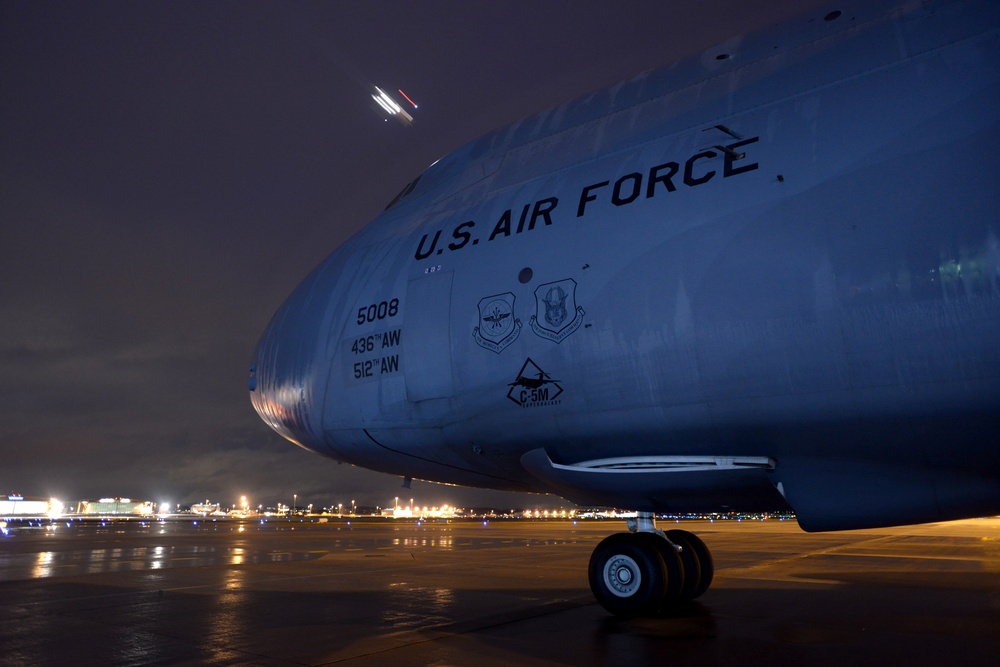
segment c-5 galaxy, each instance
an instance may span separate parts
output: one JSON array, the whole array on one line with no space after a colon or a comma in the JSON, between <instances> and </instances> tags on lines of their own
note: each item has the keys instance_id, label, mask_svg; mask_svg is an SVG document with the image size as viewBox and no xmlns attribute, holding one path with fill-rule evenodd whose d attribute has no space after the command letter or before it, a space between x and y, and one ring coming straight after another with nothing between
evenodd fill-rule
<instances>
[{"instance_id":1,"label":"c-5 galaxy","mask_svg":"<svg viewBox=\"0 0 1000 667\"><path fill-rule=\"evenodd\" d=\"M704 593L712 580L712 556L690 531L656 529L655 513L793 510L803 530L823 532L1000 514L1000 3L981 2L840 3L517 122L456 149L409 183L382 213L315 269L281 306L260 340L251 371L250 397L262 420L287 439L324 456L400 476L477 487L557 494L577 503L637 510L628 532L611 535L594 550L588 573L595 597L614 614L643 615Z\"/></svg>"}]
</instances>

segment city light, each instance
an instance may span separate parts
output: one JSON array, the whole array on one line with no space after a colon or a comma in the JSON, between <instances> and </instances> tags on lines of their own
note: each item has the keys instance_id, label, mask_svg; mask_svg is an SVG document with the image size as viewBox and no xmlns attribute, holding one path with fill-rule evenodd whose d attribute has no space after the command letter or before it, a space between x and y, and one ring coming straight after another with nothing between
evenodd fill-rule
<instances>
[{"instance_id":1,"label":"city light","mask_svg":"<svg viewBox=\"0 0 1000 667\"><path fill-rule=\"evenodd\" d=\"M64 504L59 500L55 498L50 498L49 504L48 517L51 519L57 519L63 514L64 508Z\"/></svg>"},{"instance_id":2,"label":"city light","mask_svg":"<svg viewBox=\"0 0 1000 667\"><path fill-rule=\"evenodd\" d=\"M266 521L277 517L323 523L340 519L392 519L415 522L470 519L487 520L577 521L632 518L636 516L634 511L611 508L568 508L555 505L534 507L527 509L461 508L450 502L433 503L418 497L392 497L392 505L383 506L360 504L358 499L349 497L322 502L311 502L298 506L298 493L293 493L291 506L278 502L261 502L250 493L235 494L229 503L221 503L206 499L188 506L166 499L158 502L122 497L107 496L97 500L77 500L66 502L54 497L50 498L9 494L0 496L0 519L31 518L52 521L64 518L88 519L93 518L121 520L157 518L161 520L181 520L206 517L214 521L226 519L241 520L252 518ZM764 515L729 513L706 513L708 514L660 515L660 519L682 521L687 519L716 520L784 520L792 515Z\"/></svg>"}]
</instances>

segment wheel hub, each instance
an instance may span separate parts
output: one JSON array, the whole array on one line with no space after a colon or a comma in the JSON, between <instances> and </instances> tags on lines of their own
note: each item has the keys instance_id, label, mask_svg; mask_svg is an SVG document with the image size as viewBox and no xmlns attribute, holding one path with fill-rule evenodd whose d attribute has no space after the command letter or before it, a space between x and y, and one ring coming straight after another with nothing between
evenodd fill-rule
<instances>
[{"instance_id":1,"label":"wheel hub","mask_svg":"<svg viewBox=\"0 0 1000 667\"><path fill-rule=\"evenodd\" d=\"M630 597L639 589L641 582L641 576L638 564L631 558L625 555L617 555L608 560L604 569L604 579L610 592L619 597Z\"/></svg>"}]
</instances>

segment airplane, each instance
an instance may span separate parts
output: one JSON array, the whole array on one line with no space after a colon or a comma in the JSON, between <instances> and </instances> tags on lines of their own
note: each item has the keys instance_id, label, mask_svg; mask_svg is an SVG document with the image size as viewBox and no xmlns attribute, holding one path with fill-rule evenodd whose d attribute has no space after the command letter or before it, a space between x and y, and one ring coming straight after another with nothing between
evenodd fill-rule
<instances>
[{"instance_id":1,"label":"airplane","mask_svg":"<svg viewBox=\"0 0 1000 667\"><path fill-rule=\"evenodd\" d=\"M313 270L280 307L261 337L251 368L250 399L262 419L285 439L326 457L403 477L475 487L555 494L587 506L630 508L638 516L595 548L587 570L594 597L613 615L652 615L705 593L714 577L710 550L693 532L656 528L656 513L792 510L805 531L843 530L940 521L1000 514L1000 66L1000 4L991 1L855 2L845 0L496 130L453 151L405 186L389 207Z\"/></svg>"}]
</instances>

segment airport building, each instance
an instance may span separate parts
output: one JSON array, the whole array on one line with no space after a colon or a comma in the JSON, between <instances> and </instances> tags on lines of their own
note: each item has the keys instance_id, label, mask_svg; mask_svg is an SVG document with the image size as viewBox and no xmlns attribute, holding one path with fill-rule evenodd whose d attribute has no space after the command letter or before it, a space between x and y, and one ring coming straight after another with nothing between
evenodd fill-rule
<instances>
[{"instance_id":1,"label":"airport building","mask_svg":"<svg viewBox=\"0 0 1000 667\"><path fill-rule=\"evenodd\" d=\"M80 501L77 508L77 513L84 516L152 516L154 513L153 502L144 500L135 500L128 498L104 498L95 501L87 500Z\"/></svg>"},{"instance_id":2,"label":"airport building","mask_svg":"<svg viewBox=\"0 0 1000 667\"><path fill-rule=\"evenodd\" d=\"M457 514L457 508L446 505L442 507L427 507L412 506L400 507L397 503L393 509L383 511L384 514L393 518L454 518Z\"/></svg>"},{"instance_id":3,"label":"airport building","mask_svg":"<svg viewBox=\"0 0 1000 667\"><path fill-rule=\"evenodd\" d=\"M190 510L192 514L197 514L205 516L222 516L226 513L223 512L219 503L212 503L207 500L203 503L198 503L191 506Z\"/></svg>"},{"instance_id":4,"label":"airport building","mask_svg":"<svg viewBox=\"0 0 1000 667\"><path fill-rule=\"evenodd\" d=\"M6 518L27 517L56 517L63 513L63 503L57 499L25 496L17 494L0 495L0 517Z\"/></svg>"}]
</instances>

